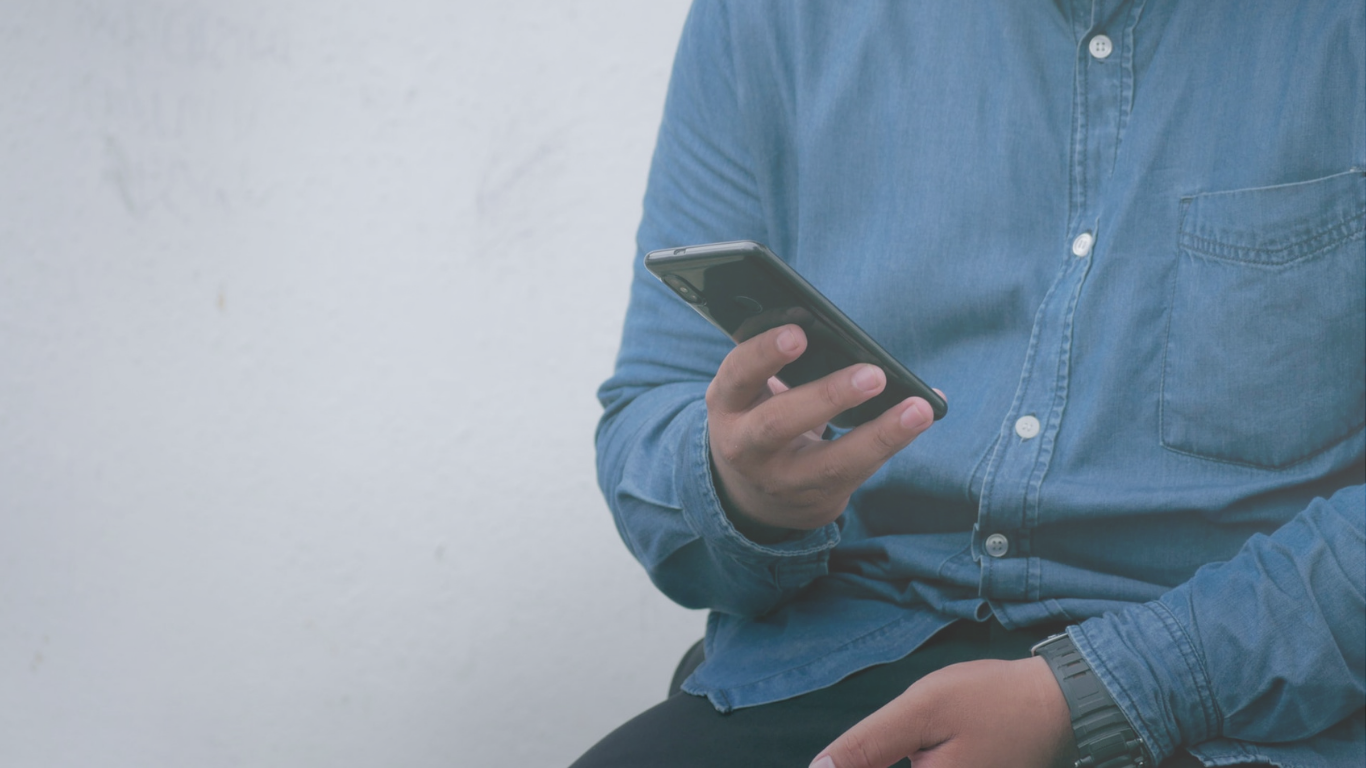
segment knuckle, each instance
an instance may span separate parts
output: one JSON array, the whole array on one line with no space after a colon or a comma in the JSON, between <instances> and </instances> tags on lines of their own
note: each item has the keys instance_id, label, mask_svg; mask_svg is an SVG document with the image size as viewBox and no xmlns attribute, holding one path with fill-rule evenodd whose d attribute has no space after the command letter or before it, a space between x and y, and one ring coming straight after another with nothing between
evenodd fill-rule
<instances>
[{"instance_id":1,"label":"knuckle","mask_svg":"<svg viewBox=\"0 0 1366 768\"><path fill-rule=\"evenodd\" d=\"M847 465L841 462L830 461L823 464L819 469L817 475L821 483L822 489L827 492L833 489L844 485L849 481L851 473Z\"/></svg>"},{"instance_id":2,"label":"knuckle","mask_svg":"<svg viewBox=\"0 0 1366 768\"><path fill-rule=\"evenodd\" d=\"M785 434L783 428L784 420L782 411L776 407L772 407L756 411L752 426L755 435L759 441L765 444L771 444L783 440Z\"/></svg>"},{"instance_id":3,"label":"knuckle","mask_svg":"<svg viewBox=\"0 0 1366 768\"><path fill-rule=\"evenodd\" d=\"M904 446L905 442L903 438L897 434L890 428L883 427L875 430L873 436L874 442L884 455L890 456L898 451Z\"/></svg>"},{"instance_id":4,"label":"knuckle","mask_svg":"<svg viewBox=\"0 0 1366 768\"><path fill-rule=\"evenodd\" d=\"M842 407L846 397L846 389L843 385L843 381L842 377L831 376L824 378L821 390L823 399L831 406Z\"/></svg>"},{"instance_id":5,"label":"knuckle","mask_svg":"<svg viewBox=\"0 0 1366 768\"><path fill-rule=\"evenodd\" d=\"M847 759L838 763L841 768L867 768L876 764L875 759L878 751L867 734L860 730L855 730L847 733L847 740L844 746L847 753Z\"/></svg>"},{"instance_id":6,"label":"knuckle","mask_svg":"<svg viewBox=\"0 0 1366 768\"><path fill-rule=\"evenodd\" d=\"M720 394L720 382L722 373L718 372L708 385L703 398L709 412L715 412L719 408Z\"/></svg>"},{"instance_id":7,"label":"knuckle","mask_svg":"<svg viewBox=\"0 0 1366 768\"><path fill-rule=\"evenodd\" d=\"M730 439L718 438L713 447L714 454L727 464L732 465L738 464L742 457L743 452L736 441Z\"/></svg>"},{"instance_id":8,"label":"knuckle","mask_svg":"<svg viewBox=\"0 0 1366 768\"><path fill-rule=\"evenodd\" d=\"M757 362L765 360L771 356L774 345L774 331L772 330L750 338L738 344L726 356L733 359L742 364L752 365Z\"/></svg>"}]
</instances>

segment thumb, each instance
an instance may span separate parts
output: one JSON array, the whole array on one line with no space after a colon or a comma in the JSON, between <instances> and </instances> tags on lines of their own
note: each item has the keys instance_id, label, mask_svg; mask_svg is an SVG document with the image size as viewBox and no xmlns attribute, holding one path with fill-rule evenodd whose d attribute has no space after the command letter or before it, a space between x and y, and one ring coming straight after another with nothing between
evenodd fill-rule
<instances>
[{"instance_id":1,"label":"thumb","mask_svg":"<svg viewBox=\"0 0 1366 768\"><path fill-rule=\"evenodd\" d=\"M855 725L823 750L809 768L886 768L901 759L934 745L923 743L924 718L917 716L908 692Z\"/></svg>"}]
</instances>

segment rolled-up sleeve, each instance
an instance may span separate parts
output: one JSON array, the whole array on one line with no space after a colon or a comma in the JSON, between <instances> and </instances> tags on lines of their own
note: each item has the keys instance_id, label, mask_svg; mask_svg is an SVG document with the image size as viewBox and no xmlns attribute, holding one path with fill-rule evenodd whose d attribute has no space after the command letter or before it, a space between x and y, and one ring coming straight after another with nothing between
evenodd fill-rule
<instances>
[{"instance_id":1,"label":"rolled-up sleeve","mask_svg":"<svg viewBox=\"0 0 1366 768\"><path fill-rule=\"evenodd\" d=\"M1366 492L1358 485L1318 500L1270 536L1254 535L1233 559L1201 568L1191 580L1152 602L1084 622L1070 630L1075 642L1160 762L1180 747L1220 738L1266 743L1295 741L1320 734L1366 706Z\"/></svg>"}]
</instances>

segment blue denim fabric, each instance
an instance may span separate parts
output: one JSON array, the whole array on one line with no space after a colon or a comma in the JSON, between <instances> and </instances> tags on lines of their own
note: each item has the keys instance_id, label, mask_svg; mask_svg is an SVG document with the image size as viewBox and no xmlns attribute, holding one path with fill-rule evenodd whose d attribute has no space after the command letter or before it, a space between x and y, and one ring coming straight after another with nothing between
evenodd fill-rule
<instances>
[{"instance_id":1,"label":"blue denim fabric","mask_svg":"<svg viewBox=\"0 0 1366 768\"><path fill-rule=\"evenodd\" d=\"M775 701L829 685L858 669L903 657L951 620L996 617L1009 628L1062 620L1159 761L1184 744L1209 765L1261 760L1287 766L1361 765L1366 744L1366 434L1366 3L1346 2L997 2L697 2L679 47L638 236L639 250L748 238L768 244L951 403L950 414L864 484L838 523L768 546L745 539L725 517L711 479L703 392L731 344L637 264L618 368L600 392L599 478L623 539L655 583L680 604L710 609L705 662L684 685L724 710ZM997 533L1010 542L1003 556L987 555L983 540ZM1026 415L1038 419L1038 434L1024 439L1014 427ZM1090 252L1074 256L1072 244L1084 232L1095 237ZM1088 47L1103 32L1113 50L1100 59Z\"/></svg>"}]
</instances>

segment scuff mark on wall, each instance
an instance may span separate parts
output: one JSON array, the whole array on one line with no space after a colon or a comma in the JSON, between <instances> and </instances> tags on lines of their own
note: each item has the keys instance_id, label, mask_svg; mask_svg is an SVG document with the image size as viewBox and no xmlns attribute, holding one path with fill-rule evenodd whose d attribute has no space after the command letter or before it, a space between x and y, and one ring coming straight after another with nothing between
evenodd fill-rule
<instances>
[{"instance_id":1,"label":"scuff mark on wall","mask_svg":"<svg viewBox=\"0 0 1366 768\"><path fill-rule=\"evenodd\" d=\"M218 13L214 7L164 3L144 0L114 2L82 0L76 4L88 29L100 37L133 51L150 53L182 66L225 67L244 61L265 61L288 65L292 59L291 38L278 28L264 27L247 20Z\"/></svg>"}]
</instances>

